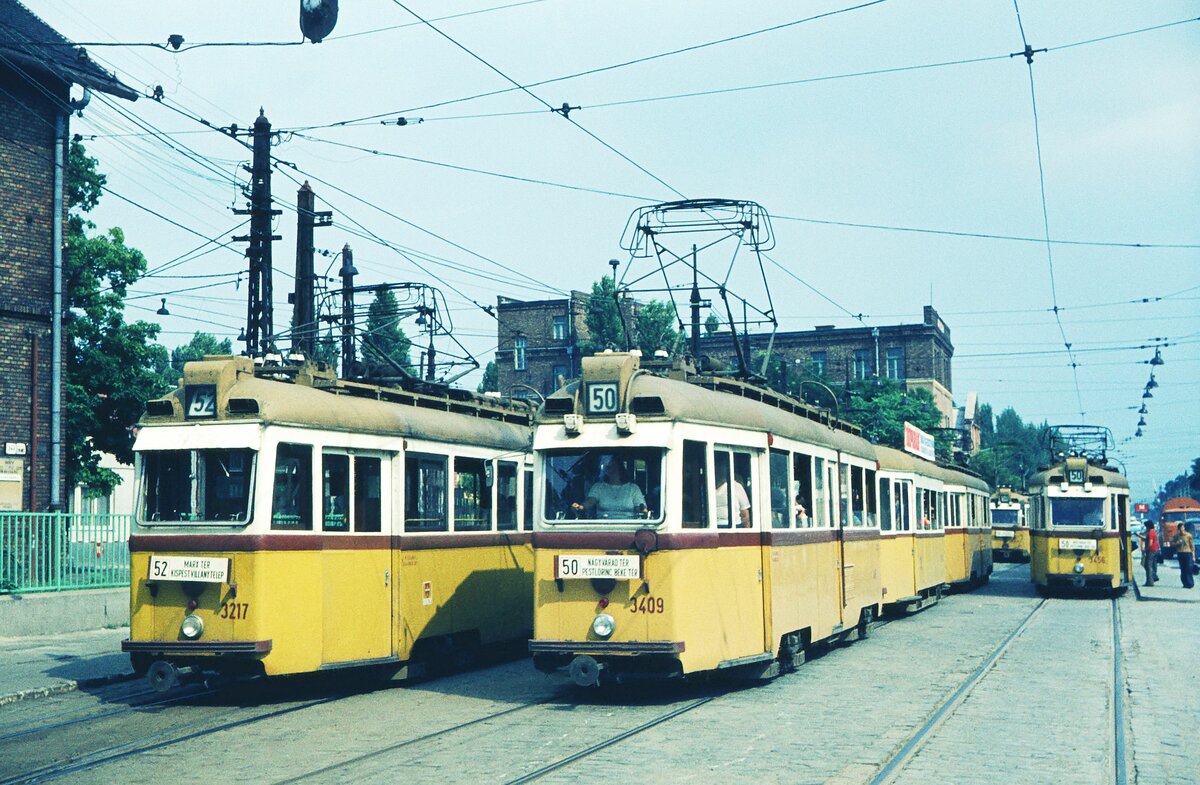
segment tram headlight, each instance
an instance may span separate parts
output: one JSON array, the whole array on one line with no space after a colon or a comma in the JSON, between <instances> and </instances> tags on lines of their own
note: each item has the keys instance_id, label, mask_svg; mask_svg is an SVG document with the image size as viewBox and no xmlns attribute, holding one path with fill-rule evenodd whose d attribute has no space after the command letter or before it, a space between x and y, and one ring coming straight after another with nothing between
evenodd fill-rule
<instances>
[{"instance_id":1,"label":"tram headlight","mask_svg":"<svg viewBox=\"0 0 1200 785\"><path fill-rule=\"evenodd\" d=\"M601 613L596 616L592 623L592 630L599 638L607 638L611 636L615 629L615 622L614 617L606 613Z\"/></svg>"},{"instance_id":2,"label":"tram headlight","mask_svg":"<svg viewBox=\"0 0 1200 785\"><path fill-rule=\"evenodd\" d=\"M190 614L184 618L181 627L181 633L186 639L193 640L198 639L202 634L204 630L204 624L202 619L198 616L194 614Z\"/></svg>"},{"instance_id":3,"label":"tram headlight","mask_svg":"<svg viewBox=\"0 0 1200 785\"><path fill-rule=\"evenodd\" d=\"M1074 566L1073 570L1075 574L1083 574L1085 567L1081 561L1077 561Z\"/></svg>"}]
</instances>

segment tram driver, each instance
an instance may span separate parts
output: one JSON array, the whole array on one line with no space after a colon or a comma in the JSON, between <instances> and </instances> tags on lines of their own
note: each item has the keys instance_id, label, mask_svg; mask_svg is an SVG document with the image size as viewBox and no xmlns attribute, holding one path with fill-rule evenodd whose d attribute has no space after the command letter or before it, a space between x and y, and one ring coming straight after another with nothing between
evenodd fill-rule
<instances>
[{"instance_id":1,"label":"tram driver","mask_svg":"<svg viewBox=\"0 0 1200 785\"><path fill-rule=\"evenodd\" d=\"M611 454L603 461L602 480L593 485L582 503L576 502L572 503L572 509L586 518L615 519L626 519L644 517L647 508L643 492L637 484L629 480L623 459Z\"/></svg>"}]
</instances>

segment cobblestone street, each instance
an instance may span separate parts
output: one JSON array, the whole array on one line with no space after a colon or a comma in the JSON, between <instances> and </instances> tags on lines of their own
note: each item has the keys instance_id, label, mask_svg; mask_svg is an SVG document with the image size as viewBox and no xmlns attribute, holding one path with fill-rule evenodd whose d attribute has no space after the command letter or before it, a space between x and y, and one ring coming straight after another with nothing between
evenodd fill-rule
<instances>
[{"instance_id":1,"label":"cobblestone street","mask_svg":"<svg viewBox=\"0 0 1200 785\"><path fill-rule=\"evenodd\" d=\"M87 721L0 740L0 774L21 782L23 756L161 736L168 744L127 758L108 750L111 762L71 774L70 781L148 783L210 779L255 782L512 782L534 775L539 782L840 783L1115 783L1117 742L1113 678L1113 613L1120 622L1128 783L1192 783L1200 761L1193 739L1200 730L1200 707L1181 696L1196 694L1196 678L1185 670L1168 678L1168 669L1200 649L1200 605L1181 590L1140 601L1130 592L1120 599L1038 599L1023 566L1000 567L990 585L973 593L952 596L923 613L878 627L866 641L836 648L789 675L759 686L701 685L580 692L536 673L524 660L422 683L361 692L305 681L221 693L103 718L137 700L127 693L76 693L20 702L8 708L5 728L44 725L52 718L80 713ZM1167 564L1161 586L1178 579Z\"/></svg>"}]
</instances>

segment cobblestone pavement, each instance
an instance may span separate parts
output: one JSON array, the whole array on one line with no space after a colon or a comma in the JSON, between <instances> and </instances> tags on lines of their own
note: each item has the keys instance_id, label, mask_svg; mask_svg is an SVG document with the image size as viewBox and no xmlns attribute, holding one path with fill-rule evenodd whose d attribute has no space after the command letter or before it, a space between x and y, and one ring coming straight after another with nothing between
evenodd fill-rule
<instances>
[{"instance_id":1,"label":"cobblestone pavement","mask_svg":"<svg viewBox=\"0 0 1200 785\"><path fill-rule=\"evenodd\" d=\"M539 675L524 660L418 684L334 696L333 701L168 746L69 776L71 782L177 783L210 782L498 783L511 781L599 744L601 749L537 780L550 783L867 783L1038 605L1024 565L999 570L991 585L972 594L956 595L914 616L876 629L869 640L835 650L804 665L798 672L757 687L718 691L697 687L578 692ZM1053 600L1044 605L986 673L893 774L895 783L1106 783L1112 781L1112 604L1107 600ZM1187 698L1200 694L1194 676L1164 677L1169 663L1200 652L1200 606L1186 602L1137 601L1131 592L1119 601L1125 678L1129 783L1192 783L1200 769L1200 702ZM71 742L70 734L113 735L133 741L168 725L208 722L295 705L317 694L283 688L267 700L233 692L211 701L129 713L104 730L84 723L37 740L34 750ZM605 740L708 696L713 700L619 742L604 745Z\"/></svg>"}]
</instances>

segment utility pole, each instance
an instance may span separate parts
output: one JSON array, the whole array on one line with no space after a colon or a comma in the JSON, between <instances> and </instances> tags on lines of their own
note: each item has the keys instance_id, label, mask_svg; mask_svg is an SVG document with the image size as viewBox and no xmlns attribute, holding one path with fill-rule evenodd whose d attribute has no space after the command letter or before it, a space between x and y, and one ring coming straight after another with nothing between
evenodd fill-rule
<instances>
[{"instance_id":1,"label":"utility pole","mask_svg":"<svg viewBox=\"0 0 1200 785\"><path fill-rule=\"evenodd\" d=\"M358 273L353 264L353 253L349 244L345 244L342 251L342 267L340 273L342 280L342 316L341 325L342 329L341 344L342 378L349 378L351 370L355 362L354 333L354 276Z\"/></svg>"},{"instance_id":2,"label":"utility pole","mask_svg":"<svg viewBox=\"0 0 1200 785\"><path fill-rule=\"evenodd\" d=\"M246 333L248 357L258 356L274 349L271 337L273 332L272 242L282 237L272 234L271 227L273 217L280 215L281 211L272 209L271 182L271 125L260 107L260 114L254 123L251 134L253 141L253 160L248 170L251 175L250 209L233 211L236 215L251 215L250 235L233 237L235 242L250 242L246 254L249 260L248 302Z\"/></svg>"},{"instance_id":3,"label":"utility pole","mask_svg":"<svg viewBox=\"0 0 1200 785\"><path fill-rule=\"evenodd\" d=\"M700 326L700 318L701 298L698 283L697 256L697 247L693 243L692 255L693 284L690 297L691 309L691 354L694 362L699 362Z\"/></svg>"},{"instance_id":4,"label":"utility pole","mask_svg":"<svg viewBox=\"0 0 1200 785\"><path fill-rule=\"evenodd\" d=\"M293 305L293 351L310 358L315 356L318 333L316 315L313 229L317 227L324 227L332 225L332 213L328 211L315 212L315 194L306 180L297 193L297 223L295 291L291 298Z\"/></svg>"}]
</instances>

